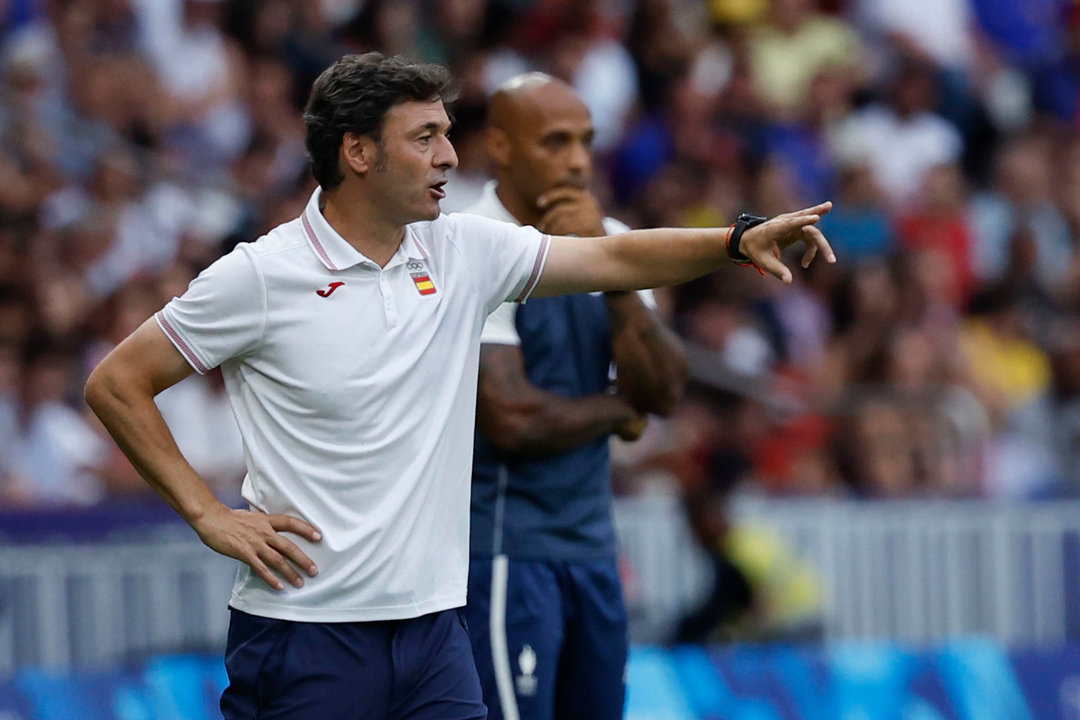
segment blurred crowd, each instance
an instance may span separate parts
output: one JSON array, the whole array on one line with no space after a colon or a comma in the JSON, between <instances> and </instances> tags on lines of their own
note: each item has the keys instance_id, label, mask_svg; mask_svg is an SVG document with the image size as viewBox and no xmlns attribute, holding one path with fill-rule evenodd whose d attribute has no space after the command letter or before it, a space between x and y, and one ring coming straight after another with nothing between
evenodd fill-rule
<instances>
[{"instance_id":1,"label":"blurred crowd","mask_svg":"<svg viewBox=\"0 0 1080 720\"><path fill-rule=\"evenodd\" d=\"M670 418L654 421L641 442L617 448L617 487L624 494L678 490L719 497L734 490L779 495L1054 497L1080 489L1080 5L1070 0L105 0L0 0L0 507L91 504L150 493L80 399L84 378L100 358L222 253L299 214L314 186L306 167L301 107L314 77L342 53L375 50L449 65L462 85L453 138L460 157L443 210L461 210L477 196L488 175L482 136L486 97L504 81L525 70L543 70L571 82L592 110L598 168L594 189L610 213L633 226L727 226L741 210L769 215L831 198L837 206L822 222L841 262L798 271L791 287L736 267L659 295L662 310L689 345L694 380L687 399ZM159 396L160 406L186 456L225 498L236 498L244 454L218 375L184 381Z\"/></svg>"}]
</instances>

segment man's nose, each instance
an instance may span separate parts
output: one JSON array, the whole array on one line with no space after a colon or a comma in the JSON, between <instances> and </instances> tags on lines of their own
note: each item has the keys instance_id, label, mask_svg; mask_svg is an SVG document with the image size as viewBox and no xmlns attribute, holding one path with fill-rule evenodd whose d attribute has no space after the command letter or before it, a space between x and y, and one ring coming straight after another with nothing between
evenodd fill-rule
<instances>
[{"instance_id":1,"label":"man's nose","mask_svg":"<svg viewBox=\"0 0 1080 720\"><path fill-rule=\"evenodd\" d=\"M570 155L568 161L568 170L575 174L581 175L585 175L590 171L592 158L589 148L584 143L573 143L570 150Z\"/></svg>"},{"instance_id":2,"label":"man's nose","mask_svg":"<svg viewBox=\"0 0 1080 720\"><path fill-rule=\"evenodd\" d=\"M432 164L441 169L448 170L457 167L458 163L458 158L455 150L450 140L446 136L442 136L441 141L432 159Z\"/></svg>"}]
</instances>

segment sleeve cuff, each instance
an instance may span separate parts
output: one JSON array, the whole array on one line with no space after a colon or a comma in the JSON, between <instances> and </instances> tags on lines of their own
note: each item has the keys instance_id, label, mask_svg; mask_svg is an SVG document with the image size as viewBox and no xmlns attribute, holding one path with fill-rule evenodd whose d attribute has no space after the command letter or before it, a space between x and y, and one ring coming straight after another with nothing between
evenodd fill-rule
<instances>
[{"instance_id":1,"label":"sleeve cuff","mask_svg":"<svg viewBox=\"0 0 1080 720\"><path fill-rule=\"evenodd\" d=\"M519 294L513 301L517 303L525 303L536 287L542 274L546 261L550 245L551 236L543 233L532 271L527 281Z\"/></svg>"},{"instance_id":2,"label":"sleeve cuff","mask_svg":"<svg viewBox=\"0 0 1080 720\"><path fill-rule=\"evenodd\" d=\"M209 369L198 357L190 346L180 334L166 316L164 310L157 312L154 316L159 326L176 348L191 366L201 375L207 373Z\"/></svg>"}]
</instances>

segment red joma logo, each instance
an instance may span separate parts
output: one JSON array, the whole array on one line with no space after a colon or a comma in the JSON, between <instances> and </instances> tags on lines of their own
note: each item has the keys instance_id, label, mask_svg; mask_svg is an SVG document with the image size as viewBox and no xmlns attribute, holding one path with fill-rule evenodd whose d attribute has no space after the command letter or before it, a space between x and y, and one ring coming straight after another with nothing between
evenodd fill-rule
<instances>
[{"instance_id":1,"label":"red joma logo","mask_svg":"<svg viewBox=\"0 0 1080 720\"><path fill-rule=\"evenodd\" d=\"M328 289L316 290L316 294L320 296L325 298L330 296L336 289L344 285L346 283L338 281L338 282L329 283Z\"/></svg>"}]
</instances>

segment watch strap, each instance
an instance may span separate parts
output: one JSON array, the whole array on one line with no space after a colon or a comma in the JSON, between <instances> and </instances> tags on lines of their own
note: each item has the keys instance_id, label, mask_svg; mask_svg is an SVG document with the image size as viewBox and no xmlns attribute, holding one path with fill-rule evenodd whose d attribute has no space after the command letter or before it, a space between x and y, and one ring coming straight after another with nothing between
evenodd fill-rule
<instances>
[{"instance_id":1,"label":"watch strap","mask_svg":"<svg viewBox=\"0 0 1080 720\"><path fill-rule=\"evenodd\" d=\"M730 260L737 265L754 265L754 261L740 250L741 239L746 230L766 222L768 218L744 213L739 215L735 223L729 230L727 238L727 253Z\"/></svg>"}]
</instances>

